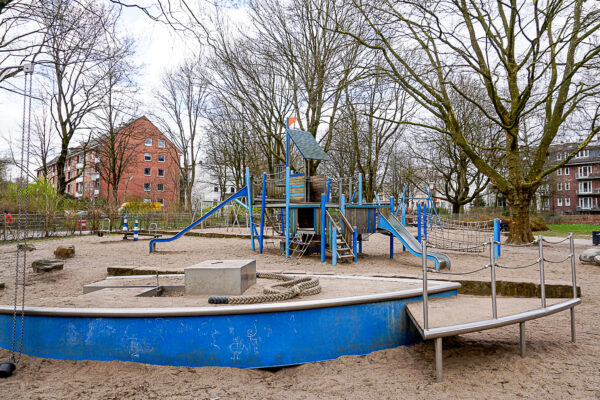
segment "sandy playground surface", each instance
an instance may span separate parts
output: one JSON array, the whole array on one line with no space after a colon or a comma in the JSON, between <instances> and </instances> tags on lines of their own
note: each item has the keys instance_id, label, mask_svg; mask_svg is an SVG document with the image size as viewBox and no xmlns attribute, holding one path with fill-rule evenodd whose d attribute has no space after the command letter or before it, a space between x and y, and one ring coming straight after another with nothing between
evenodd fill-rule
<instances>
[{"instance_id":1,"label":"sandy playground surface","mask_svg":"<svg viewBox=\"0 0 600 400\"><path fill-rule=\"evenodd\" d=\"M527 322L527 359L520 358L518 325L444 339L444 381L439 383L434 380L433 343L429 342L379 351L363 356L345 356L335 360L271 370L245 370L211 367L196 368L166 367L126 362L64 361L24 356L13 377L0 381L0 398L5 399L160 399L279 399L283 398L304 399L491 398L570 398L587 399L600 398L600 267L577 262L578 283L581 287L583 304L576 308L577 343L570 343L569 311ZM158 267L192 265L207 259L256 259L258 271L292 271L296 272L415 277L420 277L420 259L401 252L397 240L395 260L389 260L389 237L377 234L365 243L358 264L321 264L317 256L306 257L301 260L285 260L273 245L267 246L263 255L251 252L249 240L184 237L173 243L159 244L159 254L148 255L148 241L124 242L117 236L99 238L94 236L35 242L36 250L27 254L28 262L41 258L52 258L52 252L59 244L75 244L77 256L66 261L64 270L46 274L27 274L27 304L50 304L60 298L81 296L83 285L105 279L107 267L116 265ZM6 288L0 291L0 304L12 304L13 291L15 244L0 245L0 281L6 282ZM529 248L504 248L500 262L505 265L525 265L537 258L537 247ZM449 254L455 271L468 271L487 264L487 254ZM535 267L519 270L497 270L498 280L539 280L539 270ZM570 282L570 264L546 264L546 280ZM546 259L559 260L568 254L568 243L545 248ZM475 279L489 280L489 270L469 276ZM6 360L9 352L0 349L0 359ZM577 253L590 246L577 244ZM431 273L431 278L450 278Z\"/></svg>"}]
</instances>

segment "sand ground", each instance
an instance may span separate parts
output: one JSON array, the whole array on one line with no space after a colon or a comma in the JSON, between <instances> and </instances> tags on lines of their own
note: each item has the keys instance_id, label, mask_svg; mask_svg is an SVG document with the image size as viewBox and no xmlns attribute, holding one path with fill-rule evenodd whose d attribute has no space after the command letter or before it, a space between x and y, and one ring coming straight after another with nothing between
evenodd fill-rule
<instances>
[{"instance_id":1,"label":"sand ground","mask_svg":"<svg viewBox=\"0 0 600 400\"><path fill-rule=\"evenodd\" d=\"M125 362L65 361L24 356L12 378L0 381L0 399L124 399L206 399L313 399L482 398L572 398L585 399L600 398L600 267L582 264L577 260L578 283L581 287L583 304L576 308L577 343L570 343L569 311L527 323L527 359L519 356L518 325L444 339L444 381L439 383L434 380L433 344L429 342L375 352L365 356L346 356L335 360L273 370L245 370L209 367L199 368L165 367ZM137 266L188 266L207 259L256 259L259 271L298 271L360 275L420 276L420 259L401 252L397 240L395 259L389 260L389 237L374 234L363 246L364 253L357 264L321 264L317 256L306 257L301 260L284 260L274 245L268 245L263 255L252 253L248 240L234 239L184 238L172 243L159 245L160 254L148 255L148 241L124 242L117 237L80 237L35 242L37 249L27 255L28 262L40 258L50 258L54 249L61 244L75 244L76 258L67 260L64 270L46 274L27 274L27 302L40 304L46 299L81 295L83 285L106 278L106 267L118 265ZM0 245L0 281L6 282L6 288L0 291L0 304L12 304L14 273L15 244ZM527 264L538 258L538 247L504 248L500 263L509 266ZM466 255L450 254L454 272L473 270L488 263L487 253ZM571 281L570 263L546 264L546 279L554 281ZM520 270L498 270L498 279L539 279L539 269L534 267ZM569 253L568 243L545 248L545 258L559 261ZM480 279L489 279L489 271L482 271L470 276ZM0 349L0 359L7 360L8 352ZM577 253L589 246L577 243ZM432 278L450 278L432 273Z\"/></svg>"}]
</instances>

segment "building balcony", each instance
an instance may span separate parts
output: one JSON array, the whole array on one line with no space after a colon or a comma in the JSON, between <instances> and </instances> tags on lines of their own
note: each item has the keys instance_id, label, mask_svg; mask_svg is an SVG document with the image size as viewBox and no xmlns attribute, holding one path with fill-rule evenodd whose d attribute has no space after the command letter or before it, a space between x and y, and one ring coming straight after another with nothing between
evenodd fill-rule
<instances>
[{"instance_id":1,"label":"building balcony","mask_svg":"<svg viewBox=\"0 0 600 400\"><path fill-rule=\"evenodd\" d=\"M96 180L100 178L100 174L98 173L92 173L91 175L91 179L94 180Z\"/></svg>"},{"instance_id":2,"label":"building balcony","mask_svg":"<svg viewBox=\"0 0 600 400\"><path fill-rule=\"evenodd\" d=\"M78 163L75 165L76 170L77 169L79 169L83 168L84 164L85 163L80 163L82 162Z\"/></svg>"},{"instance_id":3,"label":"building balcony","mask_svg":"<svg viewBox=\"0 0 600 400\"><path fill-rule=\"evenodd\" d=\"M99 195L100 194L100 190L98 189L94 189L94 195Z\"/></svg>"},{"instance_id":4,"label":"building balcony","mask_svg":"<svg viewBox=\"0 0 600 400\"><path fill-rule=\"evenodd\" d=\"M83 193L81 192L75 192L75 197L78 198L82 197Z\"/></svg>"},{"instance_id":5,"label":"building balcony","mask_svg":"<svg viewBox=\"0 0 600 400\"><path fill-rule=\"evenodd\" d=\"M80 176L74 180L76 181L74 182L79 183L83 182L84 178L83 176Z\"/></svg>"},{"instance_id":6,"label":"building balcony","mask_svg":"<svg viewBox=\"0 0 600 400\"><path fill-rule=\"evenodd\" d=\"M576 173L578 174L575 174L575 178L579 180L593 180L600 179L600 175L596 174L587 174L589 175L580 174Z\"/></svg>"},{"instance_id":7,"label":"building balcony","mask_svg":"<svg viewBox=\"0 0 600 400\"><path fill-rule=\"evenodd\" d=\"M596 188L596 189L585 191L583 191L577 190L576 193L578 196L595 196L600 195L600 188Z\"/></svg>"},{"instance_id":8,"label":"building balcony","mask_svg":"<svg viewBox=\"0 0 600 400\"><path fill-rule=\"evenodd\" d=\"M94 159L94 163L100 163L100 159L101 158L97 157Z\"/></svg>"}]
</instances>

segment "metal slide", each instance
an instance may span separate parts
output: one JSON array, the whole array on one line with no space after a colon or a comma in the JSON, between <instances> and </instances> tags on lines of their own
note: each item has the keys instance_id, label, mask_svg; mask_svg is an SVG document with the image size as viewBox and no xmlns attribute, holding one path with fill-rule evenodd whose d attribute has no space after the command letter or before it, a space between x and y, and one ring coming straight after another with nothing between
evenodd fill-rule
<instances>
[{"instance_id":1,"label":"metal slide","mask_svg":"<svg viewBox=\"0 0 600 400\"><path fill-rule=\"evenodd\" d=\"M418 257L422 257L422 249L421 245L414 237L398 220L395 216L388 212L381 212L378 224L378 229L386 230L392 234L401 241L401 242L410 253ZM436 265L436 272L441 268L450 269L451 265L450 257L442 253L427 250L427 258L434 261Z\"/></svg>"},{"instance_id":2,"label":"metal slide","mask_svg":"<svg viewBox=\"0 0 600 400\"><path fill-rule=\"evenodd\" d=\"M225 205L234 200L241 197L248 197L248 188L247 186L242 189L228 198L218 205L209 211L209 212L175 235L171 237L167 238L160 238L151 240L149 244L150 252L151 254L155 249L155 244L159 242L170 242L175 240L184 235L203 221L225 206Z\"/></svg>"}]
</instances>

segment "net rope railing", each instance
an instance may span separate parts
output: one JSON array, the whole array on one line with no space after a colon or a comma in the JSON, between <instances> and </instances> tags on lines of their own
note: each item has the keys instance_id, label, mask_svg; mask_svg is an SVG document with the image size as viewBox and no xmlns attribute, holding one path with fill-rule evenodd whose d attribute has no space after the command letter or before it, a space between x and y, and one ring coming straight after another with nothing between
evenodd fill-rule
<instances>
[{"instance_id":1,"label":"net rope railing","mask_svg":"<svg viewBox=\"0 0 600 400\"><path fill-rule=\"evenodd\" d=\"M465 221L442 218L433 217L428 226L427 239L430 247L442 250L447 250L472 253L483 252L486 244L481 244L488 241L489 237L493 235L493 220L477 221Z\"/></svg>"}]
</instances>

